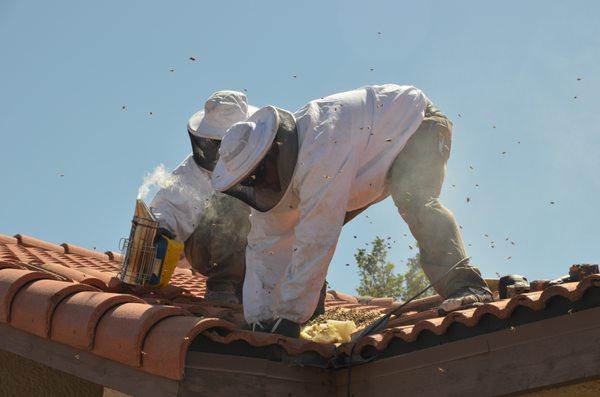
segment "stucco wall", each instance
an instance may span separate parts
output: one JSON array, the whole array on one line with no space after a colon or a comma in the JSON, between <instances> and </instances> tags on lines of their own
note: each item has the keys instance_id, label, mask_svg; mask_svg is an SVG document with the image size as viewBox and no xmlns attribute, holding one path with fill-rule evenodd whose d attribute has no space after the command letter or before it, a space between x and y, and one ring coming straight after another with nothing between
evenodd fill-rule
<instances>
[{"instance_id":1,"label":"stucco wall","mask_svg":"<svg viewBox=\"0 0 600 397\"><path fill-rule=\"evenodd\" d=\"M0 350L0 396L4 397L23 396L31 396L66 397L77 396L102 397L103 393L103 387L101 386L62 372L49 368L30 360L6 351Z\"/></svg>"}]
</instances>

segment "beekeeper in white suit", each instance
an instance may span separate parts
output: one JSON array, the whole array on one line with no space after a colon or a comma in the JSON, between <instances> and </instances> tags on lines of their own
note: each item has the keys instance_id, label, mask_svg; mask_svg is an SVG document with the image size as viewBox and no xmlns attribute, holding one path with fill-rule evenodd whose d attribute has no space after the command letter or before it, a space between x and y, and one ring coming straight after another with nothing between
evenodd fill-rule
<instances>
[{"instance_id":1,"label":"beekeeper in white suit","mask_svg":"<svg viewBox=\"0 0 600 397\"><path fill-rule=\"evenodd\" d=\"M243 291L245 319L254 329L296 337L301 326L313 312L347 213L356 213L390 195L419 244L422 267L429 278L435 278L467 255L453 215L438 201L451 144L451 123L432 104L422 91L414 87L387 84L365 87L312 101L294 114L271 106L260 109L245 122L237 123L226 133L219 151L219 159L212 176L212 183L215 189L241 199L253 208L250 218L251 226L246 253L246 273ZM445 310L491 300L491 294L476 268L467 264L452 271L436 289L446 300L442 306Z\"/></svg>"},{"instance_id":2,"label":"beekeeper in white suit","mask_svg":"<svg viewBox=\"0 0 600 397\"><path fill-rule=\"evenodd\" d=\"M172 173L172 184L159 190L150 204L151 209L158 219L161 226L177 239L185 242L185 254L188 261L193 268L207 277L205 299L227 304L239 304L245 269L245 259L246 237L250 227L248 218L250 210L247 205L231 197L214 191L210 181L210 175L217 161L220 142L227 129L237 122L244 121L258 109L247 104L246 94L234 91L218 91L211 95L206 102L204 108L193 115L188 121L188 131L193 151Z\"/></svg>"}]
</instances>

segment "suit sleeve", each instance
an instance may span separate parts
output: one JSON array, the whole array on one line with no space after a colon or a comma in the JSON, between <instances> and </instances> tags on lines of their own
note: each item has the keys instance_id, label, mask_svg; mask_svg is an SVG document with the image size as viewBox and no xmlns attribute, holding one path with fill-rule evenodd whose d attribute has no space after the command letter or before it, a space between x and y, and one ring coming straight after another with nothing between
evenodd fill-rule
<instances>
[{"instance_id":1,"label":"suit sleeve","mask_svg":"<svg viewBox=\"0 0 600 397\"><path fill-rule=\"evenodd\" d=\"M198 225L201 216L213 192L209 177L195 163L190 154L172 173L173 179L169 185L158 190L150 205L161 226L166 228L175 234L178 240L185 241L193 232Z\"/></svg>"},{"instance_id":2,"label":"suit sleeve","mask_svg":"<svg viewBox=\"0 0 600 397\"><path fill-rule=\"evenodd\" d=\"M319 120L326 120L310 127L313 133L308 133L303 144L303 153L298 162L297 179L299 203L299 219L294 229L294 243L292 249L292 259L287 268L282 284L281 291L282 299L279 310L280 317L301 323L309 319L317 304L320 292L342 228L351 187L355 175L357 158L354 151L357 147L348 135L348 131L343 128L337 128L336 117L340 117L331 109L325 109L329 114L320 115Z\"/></svg>"}]
</instances>

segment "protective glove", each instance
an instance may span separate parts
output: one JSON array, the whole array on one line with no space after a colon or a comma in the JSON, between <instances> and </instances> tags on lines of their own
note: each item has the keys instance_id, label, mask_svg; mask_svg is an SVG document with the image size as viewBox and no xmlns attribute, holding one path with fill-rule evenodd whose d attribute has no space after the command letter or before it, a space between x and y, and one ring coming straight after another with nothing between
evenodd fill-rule
<instances>
[{"instance_id":1,"label":"protective glove","mask_svg":"<svg viewBox=\"0 0 600 397\"><path fill-rule=\"evenodd\" d=\"M164 227L159 227L157 231L157 234L155 238L155 243L157 243L161 237L166 237L175 241L176 237L175 233Z\"/></svg>"}]
</instances>

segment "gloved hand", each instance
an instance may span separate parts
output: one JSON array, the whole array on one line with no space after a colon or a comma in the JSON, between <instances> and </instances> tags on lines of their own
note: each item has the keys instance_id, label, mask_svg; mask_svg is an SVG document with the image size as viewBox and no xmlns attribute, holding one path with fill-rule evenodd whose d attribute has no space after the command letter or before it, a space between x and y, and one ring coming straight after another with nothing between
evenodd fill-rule
<instances>
[{"instance_id":1,"label":"gloved hand","mask_svg":"<svg viewBox=\"0 0 600 397\"><path fill-rule=\"evenodd\" d=\"M155 243L159 241L160 237L166 237L170 239L176 239L176 235L168 229L164 227L159 227L155 238Z\"/></svg>"}]
</instances>

